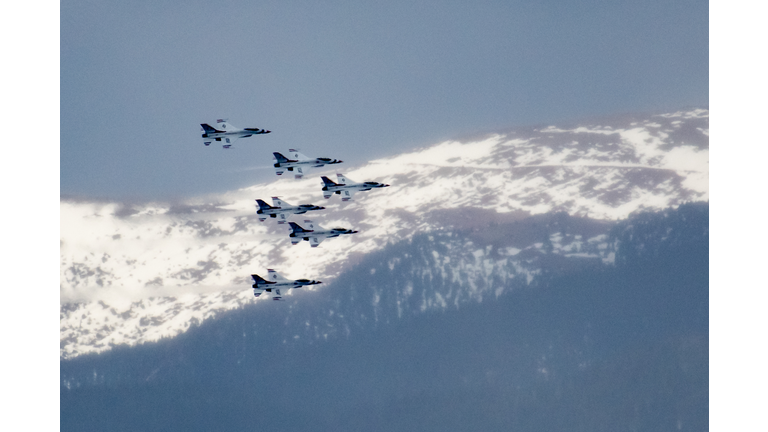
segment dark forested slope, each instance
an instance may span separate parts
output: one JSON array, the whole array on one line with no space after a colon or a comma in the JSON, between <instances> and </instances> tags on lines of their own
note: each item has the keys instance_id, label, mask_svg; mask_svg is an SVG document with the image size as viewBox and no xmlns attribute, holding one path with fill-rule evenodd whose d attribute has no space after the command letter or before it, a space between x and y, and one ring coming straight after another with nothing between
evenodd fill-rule
<instances>
[{"instance_id":1,"label":"dark forested slope","mask_svg":"<svg viewBox=\"0 0 768 432\"><path fill-rule=\"evenodd\" d=\"M418 258L444 246L440 235L424 235L373 254L324 290L298 293L290 302L255 304L214 318L175 338L61 362L61 430L362 430L567 430L571 431L666 430L706 430L708 426L708 204L686 204L674 210L641 214L615 225L609 237L617 243L615 264L547 272L537 284L515 286L498 297L424 313L396 313L394 308L380 310L386 316L367 317L371 297L365 291L378 284L411 284L416 293L435 284L452 284L451 280L415 279L409 276L427 262ZM386 265L397 257L408 257L395 266Z\"/></svg>"}]
</instances>

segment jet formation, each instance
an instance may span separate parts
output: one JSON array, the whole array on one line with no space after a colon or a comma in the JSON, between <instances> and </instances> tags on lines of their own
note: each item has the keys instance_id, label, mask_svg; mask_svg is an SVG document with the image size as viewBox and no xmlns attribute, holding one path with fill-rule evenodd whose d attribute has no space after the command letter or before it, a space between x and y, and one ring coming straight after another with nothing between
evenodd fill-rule
<instances>
[{"instance_id":1,"label":"jet formation","mask_svg":"<svg viewBox=\"0 0 768 432\"><path fill-rule=\"evenodd\" d=\"M261 199L256 199L258 219L263 222L270 218L276 219L278 224L288 223L290 227L289 237L292 245L296 245L302 241L309 241L311 248L317 247L324 239L357 233L359 231L343 228L326 229L308 219L304 221L304 227L287 219L291 214L303 214L309 211L325 210L325 207L309 204L292 205L274 196L270 205ZM228 119L217 119L216 128L206 123L201 124L203 132L202 136L205 147L217 141L226 149L230 149L236 140L254 135L272 133L268 130L256 128L241 129L229 124ZM288 157L279 152L273 152L275 173L279 176L287 171L292 172L297 180L305 175L304 169L310 167L321 167L327 165L342 163L341 160L323 157L314 159L307 157L295 149L289 149ZM271 293L274 300L282 300L281 288L284 290L323 283L322 282L308 279L289 280L281 276L274 269L268 269L268 275L266 279L256 274L251 275L254 281L252 287L257 298L265 292ZM391 185L371 181L360 183L354 182L338 172L336 183L325 176L321 177L323 184L322 190L324 198L329 199L334 193L340 195L343 201L351 200L355 192L387 187Z\"/></svg>"}]
</instances>

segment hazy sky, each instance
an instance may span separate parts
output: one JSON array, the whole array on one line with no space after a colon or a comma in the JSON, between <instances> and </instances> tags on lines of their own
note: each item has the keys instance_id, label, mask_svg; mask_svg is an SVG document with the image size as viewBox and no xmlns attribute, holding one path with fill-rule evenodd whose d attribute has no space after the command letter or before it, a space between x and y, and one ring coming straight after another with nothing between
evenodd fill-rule
<instances>
[{"instance_id":1,"label":"hazy sky","mask_svg":"<svg viewBox=\"0 0 768 432\"><path fill-rule=\"evenodd\" d=\"M350 166L444 140L508 127L572 120L595 115L708 106L708 1L693 0L628 2L585 0L577 2L547 1L400 1L378 2L340 1L260 1L177 2L155 1L66 1L61 3L61 196L107 199L172 199L228 190L275 179L271 152L300 147L306 155L341 158ZM239 140L231 150L203 146L199 124L225 117L237 126L267 128L274 133Z\"/></svg>"}]
</instances>

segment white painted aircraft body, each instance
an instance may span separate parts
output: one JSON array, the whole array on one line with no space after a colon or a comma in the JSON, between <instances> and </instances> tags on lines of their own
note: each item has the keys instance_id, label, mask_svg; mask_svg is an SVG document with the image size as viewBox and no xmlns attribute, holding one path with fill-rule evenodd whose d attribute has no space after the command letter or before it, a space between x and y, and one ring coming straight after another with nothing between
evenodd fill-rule
<instances>
[{"instance_id":1,"label":"white painted aircraft body","mask_svg":"<svg viewBox=\"0 0 768 432\"><path fill-rule=\"evenodd\" d=\"M268 269L268 277L265 279L256 274L251 275L254 281L253 287L254 291L254 296L258 297L266 291L273 295L273 300L281 300L282 298L281 289L285 290L293 288L300 288L304 286L323 283L321 281L309 280L310 279L289 280L281 276L274 269Z\"/></svg>"},{"instance_id":2,"label":"white painted aircraft body","mask_svg":"<svg viewBox=\"0 0 768 432\"><path fill-rule=\"evenodd\" d=\"M294 149L289 149L288 156L286 156L278 152L273 152L273 157L275 161L274 165L277 175L282 175L287 170L294 173L296 179L302 178L304 174L304 169L308 167L321 167L326 165L342 163L344 161L330 158L310 158L306 156Z\"/></svg>"},{"instance_id":3,"label":"white painted aircraft body","mask_svg":"<svg viewBox=\"0 0 768 432\"><path fill-rule=\"evenodd\" d=\"M316 224L310 220L305 220L303 227L294 222L289 222L291 228L290 239L293 246L304 240L310 242L311 247L317 247L324 239L328 238L337 237L344 234L353 234L359 232L354 230L343 228L338 228L326 229Z\"/></svg>"},{"instance_id":4,"label":"white painted aircraft body","mask_svg":"<svg viewBox=\"0 0 768 432\"><path fill-rule=\"evenodd\" d=\"M322 189L324 198L328 199L335 193L342 196L342 201L346 201L351 200L355 192L360 191L367 191L376 188L390 187L390 185L377 182L368 182L358 183L346 177L341 173L337 173L337 182L334 182L325 176L321 177L323 181L323 187Z\"/></svg>"},{"instance_id":5,"label":"white painted aircraft body","mask_svg":"<svg viewBox=\"0 0 768 432\"><path fill-rule=\"evenodd\" d=\"M277 197L272 197L272 206L260 199L256 199L257 203L257 213L261 222L265 221L267 217L276 218L279 224L283 224L287 221L287 217L292 214L303 214L309 211L326 209L325 207L313 205L314 204L301 204L297 206L293 206Z\"/></svg>"},{"instance_id":6,"label":"white painted aircraft body","mask_svg":"<svg viewBox=\"0 0 768 432\"><path fill-rule=\"evenodd\" d=\"M214 142L220 142L225 149L229 149L236 140L254 135L271 133L271 131L257 128L249 128L241 129L232 125L225 119L218 119L215 128L205 123L200 125L203 131L202 137L204 144L207 146Z\"/></svg>"}]
</instances>

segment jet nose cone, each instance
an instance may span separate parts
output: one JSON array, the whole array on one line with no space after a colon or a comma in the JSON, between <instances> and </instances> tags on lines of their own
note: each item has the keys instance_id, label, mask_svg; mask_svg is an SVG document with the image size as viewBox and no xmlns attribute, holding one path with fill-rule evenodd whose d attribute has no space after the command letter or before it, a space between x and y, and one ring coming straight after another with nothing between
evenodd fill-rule
<instances>
[{"instance_id":1,"label":"jet nose cone","mask_svg":"<svg viewBox=\"0 0 768 432\"><path fill-rule=\"evenodd\" d=\"M264 133L267 134L272 132L270 130L266 130Z\"/></svg>"}]
</instances>

